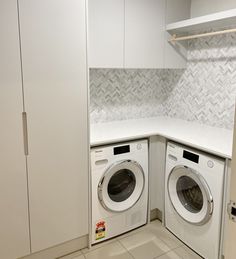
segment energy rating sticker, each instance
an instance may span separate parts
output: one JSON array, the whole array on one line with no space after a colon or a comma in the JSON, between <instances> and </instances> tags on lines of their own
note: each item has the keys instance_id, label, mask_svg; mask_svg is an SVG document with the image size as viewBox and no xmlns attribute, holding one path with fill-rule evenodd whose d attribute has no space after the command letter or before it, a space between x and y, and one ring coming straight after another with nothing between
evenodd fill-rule
<instances>
[{"instance_id":1,"label":"energy rating sticker","mask_svg":"<svg viewBox=\"0 0 236 259\"><path fill-rule=\"evenodd\" d=\"M96 228L95 232L96 236L95 239L98 240L104 238L105 238L105 233L106 229L105 225L105 221L101 221L96 224Z\"/></svg>"}]
</instances>

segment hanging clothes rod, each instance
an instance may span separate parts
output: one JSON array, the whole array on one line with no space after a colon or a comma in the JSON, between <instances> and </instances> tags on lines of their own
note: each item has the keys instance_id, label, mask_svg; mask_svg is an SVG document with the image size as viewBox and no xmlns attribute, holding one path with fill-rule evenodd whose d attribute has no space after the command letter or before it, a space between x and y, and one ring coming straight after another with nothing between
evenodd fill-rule
<instances>
[{"instance_id":1,"label":"hanging clothes rod","mask_svg":"<svg viewBox=\"0 0 236 259\"><path fill-rule=\"evenodd\" d=\"M194 39L199 38L212 36L224 34L236 32L236 28L232 29L230 29L218 31L205 33L192 35L187 36L177 37L177 35L172 35L171 39L168 40L168 41L173 43L178 41L182 41Z\"/></svg>"}]
</instances>

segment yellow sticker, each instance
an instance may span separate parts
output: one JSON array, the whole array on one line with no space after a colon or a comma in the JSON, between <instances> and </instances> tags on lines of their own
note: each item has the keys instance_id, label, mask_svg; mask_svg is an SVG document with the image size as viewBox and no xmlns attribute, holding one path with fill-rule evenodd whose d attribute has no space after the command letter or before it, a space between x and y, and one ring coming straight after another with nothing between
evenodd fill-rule
<instances>
[{"instance_id":1,"label":"yellow sticker","mask_svg":"<svg viewBox=\"0 0 236 259\"><path fill-rule=\"evenodd\" d=\"M106 227L105 226L105 221L101 221L96 224L96 228L95 232L96 236L95 239L98 240L104 238L105 238Z\"/></svg>"}]
</instances>

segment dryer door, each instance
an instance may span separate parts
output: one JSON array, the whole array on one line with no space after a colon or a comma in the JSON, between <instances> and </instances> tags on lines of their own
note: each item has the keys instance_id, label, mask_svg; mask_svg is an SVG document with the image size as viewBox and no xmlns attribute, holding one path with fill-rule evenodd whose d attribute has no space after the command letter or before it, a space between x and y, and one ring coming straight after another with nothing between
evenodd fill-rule
<instances>
[{"instance_id":1,"label":"dryer door","mask_svg":"<svg viewBox=\"0 0 236 259\"><path fill-rule=\"evenodd\" d=\"M209 188L206 182L202 176L196 171L192 169L185 166L177 166L172 169L168 179L167 185L169 197L173 207L180 217L189 223L196 225L203 225L208 222L212 215L213 211L213 199Z\"/></svg>"},{"instance_id":2,"label":"dryer door","mask_svg":"<svg viewBox=\"0 0 236 259\"><path fill-rule=\"evenodd\" d=\"M98 188L98 195L100 202L105 209L115 212L121 212L126 210L134 206L139 199L143 192L145 179L144 178L144 173L142 168L136 161L128 160L124 160L116 163L111 166L104 174L99 183Z\"/></svg>"}]
</instances>

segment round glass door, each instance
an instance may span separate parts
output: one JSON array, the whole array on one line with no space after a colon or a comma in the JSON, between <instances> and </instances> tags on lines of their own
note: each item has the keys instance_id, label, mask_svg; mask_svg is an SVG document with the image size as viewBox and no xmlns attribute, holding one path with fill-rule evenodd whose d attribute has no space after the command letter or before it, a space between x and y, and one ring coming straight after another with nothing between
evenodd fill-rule
<instances>
[{"instance_id":1,"label":"round glass door","mask_svg":"<svg viewBox=\"0 0 236 259\"><path fill-rule=\"evenodd\" d=\"M204 200L203 199L203 195L201 190L199 186L191 177L187 176L181 176L177 181L176 187L177 191L177 194L180 201L185 208L192 213L199 213L203 207Z\"/></svg>"},{"instance_id":2,"label":"round glass door","mask_svg":"<svg viewBox=\"0 0 236 259\"><path fill-rule=\"evenodd\" d=\"M112 165L105 173L101 179L98 186L98 196L102 206L108 210L113 211L118 211L116 212L124 211L132 207L139 199L142 193L144 186L144 176L142 168L137 162L129 160L125 160Z\"/></svg>"},{"instance_id":3,"label":"round glass door","mask_svg":"<svg viewBox=\"0 0 236 259\"><path fill-rule=\"evenodd\" d=\"M136 179L134 173L128 169L124 168L126 169L122 169L117 172L111 177L109 182L108 185L108 194L111 200L117 202L122 202L129 198L132 194L135 188L136 184Z\"/></svg>"},{"instance_id":4,"label":"round glass door","mask_svg":"<svg viewBox=\"0 0 236 259\"><path fill-rule=\"evenodd\" d=\"M208 186L204 179L199 173L194 170L184 166L178 166L174 167L169 176L168 181L168 189L169 197L173 207L180 217L186 221L192 224L198 225L202 225L206 223L210 219L213 212L213 199Z\"/></svg>"}]
</instances>

